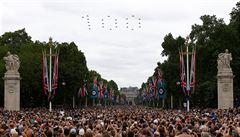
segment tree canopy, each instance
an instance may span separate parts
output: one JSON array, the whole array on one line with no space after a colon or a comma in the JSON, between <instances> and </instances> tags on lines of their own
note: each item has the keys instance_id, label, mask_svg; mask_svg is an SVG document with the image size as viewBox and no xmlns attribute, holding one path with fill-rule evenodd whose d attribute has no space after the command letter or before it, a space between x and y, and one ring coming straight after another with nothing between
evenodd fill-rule
<instances>
[{"instance_id":1,"label":"tree canopy","mask_svg":"<svg viewBox=\"0 0 240 137\"><path fill-rule=\"evenodd\" d=\"M1 77L4 77L4 73L6 72L5 63L2 58L6 55L7 51L18 55L20 59L21 63L19 71L21 76L21 107L34 107L43 106L47 104L47 97L43 94L42 89L42 52L44 49L49 50L48 42L33 41L24 29L21 29L14 32L7 32L0 36L0 73ZM89 70L87 66L87 61L83 52L79 50L77 45L73 42L66 42L60 43L56 41L54 43L56 49L59 50L59 74L58 87L57 94L54 100L53 104L64 104L62 103L71 104L72 102L72 98L83 84L87 80L87 87L89 92L91 91L93 79L94 76L98 76L100 80L104 80L105 83L112 85L114 89L118 91L117 84L112 80L109 82L102 78L100 74L93 70ZM0 106L3 106L4 96L4 90L3 79L0 83ZM67 102L63 102L64 99Z\"/></svg>"},{"instance_id":2,"label":"tree canopy","mask_svg":"<svg viewBox=\"0 0 240 137\"><path fill-rule=\"evenodd\" d=\"M192 29L190 33L190 37L191 41L190 46L196 46L196 88L195 92L191 94L191 106L206 107L217 107L217 60L218 54L224 52L226 48L232 53L233 59L231 65L234 75L234 93L235 105L240 96L240 84L236 84L240 82L240 72L239 68L240 64L240 23L240 2L238 2L231 12L230 15L230 23L226 24L223 19L219 19L214 15L204 15L200 17L202 24L196 24L192 25ZM184 97L182 92L179 92L180 88L175 83L180 80L179 73L179 47L184 45L185 37L187 36L181 36L175 37L170 33L164 37L164 41L161 45L163 49L161 56L167 56L167 60L162 63L158 63L156 68L161 68L164 74L164 78L168 84L167 89L168 93L175 98L174 106L178 107L178 100L183 101ZM167 100L170 100L170 96L168 96Z\"/></svg>"}]
</instances>

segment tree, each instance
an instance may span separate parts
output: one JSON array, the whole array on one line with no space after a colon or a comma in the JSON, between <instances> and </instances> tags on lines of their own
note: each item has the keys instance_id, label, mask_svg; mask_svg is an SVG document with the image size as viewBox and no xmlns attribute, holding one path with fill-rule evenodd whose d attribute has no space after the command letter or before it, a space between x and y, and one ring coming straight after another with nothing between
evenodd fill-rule
<instances>
[{"instance_id":1,"label":"tree","mask_svg":"<svg viewBox=\"0 0 240 137\"><path fill-rule=\"evenodd\" d=\"M239 58L240 50L240 30L240 2L238 2L230 14L231 16L230 24L225 24L223 19L219 19L214 15L205 15L200 17L202 24L195 24L192 26L192 30L190 34L191 41L190 46L192 45L196 46L197 51L196 60L196 91L191 94L191 106L208 107L216 107L217 105L217 62L218 54L224 52L226 48L232 53L233 59L231 65L233 71L235 76L234 79L234 98L240 98L240 87L238 83L240 82L240 56ZM177 88L176 83L179 79L179 58L178 51L179 47L184 45L185 39L180 36L176 38L173 37L171 32L164 37L164 41L162 44L163 50L161 54L163 56L168 56L167 60L162 63L158 63L153 75L156 75L157 68L161 68L164 74L164 77L168 84L167 88L167 92L172 94L176 97L181 95L183 99L183 94L178 92L179 89Z\"/></svg>"},{"instance_id":2,"label":"tree","mask_svg":"<svg viewBox=\"0 0 240 137\"><path fill-rule=\"evenodd\" d=\"M43 42L37 41L33 42L24 29L13 32L7 32L0 36L0 58L3 58L6 55L7 51L11 51L11 53L18 54L20 58L21 63L19 71L21 76L21 107L32 107L47 106L47 98L42 91L42 52L44 49L49 52L49 46L47 42ZM107 80L103 79L100 74L93 70L89 71L87 66L87 62L83 52L79 50L77 45L73 42L67 43L68 42L59 43L55 41L53 51L58 50L59 52L59 82L57 91L56 96L53 101L53 105L57 104L62 105L65 97L67 105L72 103L72 96L76 95L80 86L82 86L84 81L87 80L88 91L91 91L91 85L93 80L93 76L95 75L99 76L99 80L104 80L102 81L107 82ZM1 59L0 62L0 74L2 78L6 70L4 61ZM3 106L3 95L4 91L3 86L3 82L0 82L0 100L0 106ZM115 90L117 85L113 80L111 84ZM62 82L67 83L63 88Z\"/></svg>"},{"instance_id":3,"label":"tree","mask_svg":"<svg viewBox=\"0 0 240 137\"><path fill-rule=\"evenodd\" d=\"M108 87L112 88L114 91L118 91L118 86L115 81L111 80L108 82Z\"/></svg>"},{"instance_id":4,"label":"tree","mask_svg":"<svg viewBox=\"0 0 240 137\"><path fill-rule=\"evenodd\" d=\"M238 33L239 36L240 32L240 2L237 2L236 7L233 8L231 13L230 14L231 18L230 21L230 25L235 28L235 29Z\"/></svg>"}]
</instances>

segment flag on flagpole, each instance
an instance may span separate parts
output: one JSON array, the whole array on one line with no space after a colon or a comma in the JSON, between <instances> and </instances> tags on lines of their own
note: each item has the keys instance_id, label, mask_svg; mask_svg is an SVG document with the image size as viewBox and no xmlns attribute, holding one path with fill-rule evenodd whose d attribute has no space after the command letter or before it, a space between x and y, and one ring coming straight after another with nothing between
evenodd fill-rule
<instances>
[{"instance_id":1,"label":"flag on flagpole","mask_svg":"<svg viewBox=\"0 0 240 137\"><path fill-rule=\"evenodd\" d=\"M99 94L98 98L102 99L103 97L103 81L100 81L99 84L98 88Z\"/></svg>"},{"instance_id":2,"label":"flag on flagpole","mask_svg":"<svg viewBox=\"0 0 240 137\"><path fill-rule=\"evenodd\" d=\"M88 95L86 87L86 83L84 82L83 86L79 88L78 95L78 97L84 97Z\"/></svg>"},{"instance_id":3,"label":"flag on flagpole","mask_svg":"<svg viewBox=\"0 0 240 137\"><path fill-rule=\"evenodd\" d=\"M193 49L191 62L190 75L190 83L191 91L194 92L195 88L195 77L196 71L195 73L196 65L196 52L194 47Z\"/></svg>"},{"instance_id":4,"label":"flag on flagpole","mask_svg":"<svg viewBox=\"0 0 240 137\"><path fill-rule=\"evenodd\" d=\"M155 76L152 77L153 87L154 95L153 95L155 99L157 96L157 78L156 80Z\"/></svg>"},{"instance_id":5,"label":"flag on flagpole","mask_svg":"<svg viewBox=\"0 0 240 137\"><path fill-rule=\"evenodd\" d=\"M94 98L97 98L99 93L98 88L97 81L97 77L94 77L94 81L92 89L92 96L90 97Z\"/></svg>"},{"instance_id":6,"label":"flag on flagpole","mask_svg":"<svg viewBox=\"0 0 240 137\"><path fill-rule=\"evenodd\" d=\"M149 87L148 85L149 89L149 99L152 100L154 96L154 87L153 82L150 78L149 83Z\"/></svg>"},{"instance_id":7,"label":"flag on flagpole","mask_svg":"<svg viewBox=\"0 0 240 137\"><path fill-rule=\"evenodd\" d=\"M53 78L53 85L52 86L53 90L57 89L58 83L58 63L59 65L58 52L54 57L54 65Z\"/></svg>"},{"instance_id":8,"label":"flag on flagpole","mask_svg":"<svg viewBox=\"0 0 240 137\"><path fill-rule=\"evenodd\" d=\"M54 58L53 74L53 76L52 80L53 78L52 85L52 93L49 99L51 100L55 97L57 88L58 86L58 54L56 51L56 53L53 58Z\"/></svg>"},{"instance_id":9,"label":"flag on flagpole","mask_svg":"<svg viewBox=\"0 0 240 137\"><path fill-rule=\"evenodd\" d=\"M54 97L55 96L58 85L58 66L59 62L58 53L57 51L53 58L54 62L53 71L53 75L51 76L50 77L48 71L47 55L45 50L43 50L42 61L42 76L43 90L44 94L48 96L48 100L51 101ZM52 77L52 83L50 83L49 82L49 78ZM52 89L50 89L50 84L51 84ZM51 93L49 92L52 91ZM50 63L49 65L51 65Z\"/></svg>"},{"instance_id":10,"label":"flag on flagpole","mask_svg":"<svg viewBox=\"0 0 240 137\"><path fill-rule=\"evenodd\" d=\"M190 69L190 86L191 90L189 91L194 91L195 89L195 85L196 79L195 74L196 76L196 52L195 47L193 47L191 56ZM179 52L180 58L180 66L179 64L180 68L180 84L182 88L182 91L186 94L187 94L186 91L186 74L184 59L184 55L182 51L181 52L181 48Z\"/></svg>"},{"instance_id":11,"label":"flag on flagpole","mask_svg":"<svg viewBox=\"0 0 240 137\"><path fill-rule=\"evenodd\" d=\"M47 59L45 51L43 51L42 67L43 75L42 73L43 78L42 82L43 80L43 91L45 95L46 93L46 96L49 90L49 85L48 70Z\"/></svg>"},{"instance_id":12,"label":"flag on flagpole","mask_svg":"<svg viewBox=\"0 0 240 137\"><path fill-rule=\"evenodd\" d=\"M159 98L164 99L167 97L166 88L166 84L164 80L163 79L163 74L161 70L159 69L158 68L158 73L157 88Z\"/></svg>"},{"instance_id":13,"label":"flag on flagpole","mask_svg":"<svg viewBox=\"0 0 240 137\"><path fill-rule=\"evenodd\" d=\"M159 98L164 99L167 97L166 88L165 90L166 85L164 80L160 79L158 79L157 87L158 93Z\"/></svg>"},{"instance_id":14,"label":"flag on flagpole","mask_svg":"<svg viewBox=\"0 0 240 137\"><path fill-rule=\"evenodd\" d=\"M104 86L103 91L104 89L104 99L107 100L108 100L108 93L107 86Z\"/></svg>"},{"instance_id":15,"label":"flag on flagpole","mask_svg":"<svg viewBox=\"0 0 240 137\"><path fill-rule=\"evenodd\" d=\"M182 89L183 92L186 93L186 77L185 68L184 57L182 52L180 48L180 54L179 52L180 58L180 81L182 82L180 82Z\"/></svg>"}]
</instances>

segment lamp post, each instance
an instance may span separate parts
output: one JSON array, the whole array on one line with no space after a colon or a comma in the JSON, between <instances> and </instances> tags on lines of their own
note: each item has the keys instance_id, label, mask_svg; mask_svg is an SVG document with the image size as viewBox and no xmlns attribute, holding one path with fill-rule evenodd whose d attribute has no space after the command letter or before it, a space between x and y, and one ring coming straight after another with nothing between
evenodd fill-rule
<instances>
[{"instance_id":1,"label":"lamp post","mask_svg":"<svg viewBox=\"0 0 240 137\"><path fill-rule=\"evenodd\" d=\"M186 99L187 103L186 101L187 112L189 112L190 106L190 94L191 90L193 91L195 87L195 80L196 58L196 51L195 46L191 47L192 51L189 52L189 36L187 36L187 37L184 44L186 47L186 52L183 52L181 48L179 53L180 55L180 71L181 83L180 83L183 88L184 93L185 91ZM186 57L186 65L184 62L184 54ZM185 64L186 66L186 76L185 73ZM188 65L192 64L191 65L191 66Z\"/></svg>"},{"instance_id":2,"label":"lamp post","mask_svg":"<svg viewBox=\"0 0 240 137\"><path fill-rule=\"evenodd\" d=\"M54 42L53 44L51 36L49 39L49 44L48 42L49 48L49 55L44 48L42 55L43 54L42 70L43 74L43 87L45 94L47 91L48 95L49 105L49 110L51 113L52 109L52 99L54 98L58 83L58 59L59 55L58 51L55 47ZM56 53L52 53L52 47L55 52ZM49 62L49 68L48 65L48 60ZM49 56L49 60L48 57L48 55ZM51 66L54 65L53 67ZM52 60L53 58L53 62Z\"/></svg>"},{"instance_id":3,"label":"lamp post","mask_svg":"<svg viewBox=\"0 0 240 137\"><path fill-rule=\"evenodd\" d=\"M187 97L187 112L189 112L190 103L189 100L188 95L189 97L190 91L190 87L189 72L189 53L188 48L189 44L188 43L189 37L187 37L186 40L186 45L185 43L186 47L186 52L187 56L186 54L187 66L187 76L186 83Z\"/></svg>"},{"instance_id":4,"label":"lamp post","mask_svg":"<svg viewBox=\"0 0 240 137\"><path fill-rule=\"evenodd\" d=\"M49 41L49 48L50 46L49 51L49 77L50 75L49 79L50 77L49 82L49 93L51 96L52 92L52 83L51 85L52 81L52 39L50 36ZM49 110L51 113L52 109L52 102L50 99L49 104Z\"/></svg>"},{"instance_id":5,"label":"lamp post","mask_svg":"<svg viewBox=\"0 0 240 137\"><path fill-rule=\"evenodd\" d=\"M178 81L176 83L177 88L179 91L180 93L181 91L181 83L182 82ZM179 109L181 106L181 102L180 95L178 99L179 101Z\"/></svg>"},{"instance_id":6,"label":"lamp post","mask_svg":"<svg viewBox=\"0 0 240 137\"><path fill-rule=\"evenodd\" d=\"M65 88L66 84L66 82L64 80L62 83L63 90ZM66 97L65 96L65 91L63 91L64 103L65 106Z\"/></svg>"}]
</instances>

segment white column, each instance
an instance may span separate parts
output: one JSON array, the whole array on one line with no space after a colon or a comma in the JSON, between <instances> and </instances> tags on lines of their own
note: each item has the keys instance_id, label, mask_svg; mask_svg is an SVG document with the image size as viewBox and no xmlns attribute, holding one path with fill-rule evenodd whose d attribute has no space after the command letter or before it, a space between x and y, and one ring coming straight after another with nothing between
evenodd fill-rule
<instances>
[{"instance_id":1,"label":"white column","mask_svg":"<svg viewBox=\"0 0 240 137\"><path fill-rule=\"evenodd\" d=\"M51 48L52 44L51 46L52 42L51 44L52 41L50 37L49 44L50 44L49 57L50 61L49 62L49 93L51 96L52 92L52 49ZM51 113L52 109L52 103L50 99L49 104L49 110Z\"/></svg>"},{"instance_id":2,"label":"white column","mask_svg":"<svg viewBox=\"0 0 240 137\"><path fill-rule=\"evenodd\" d=\"M187 84L186 82L187 86L186 89L187 87L187 94L188 96L190 91L190 87L189 74L189 57L188 48L188 44L186 41L186 49L187 63L187 82L186 80ZM187 98L187 112L189 112L189 106L190 108L189 104L190 106L189 99L189 98ZM188 38L187 39L188 41Z\"/></svg>"}]
</instances>

